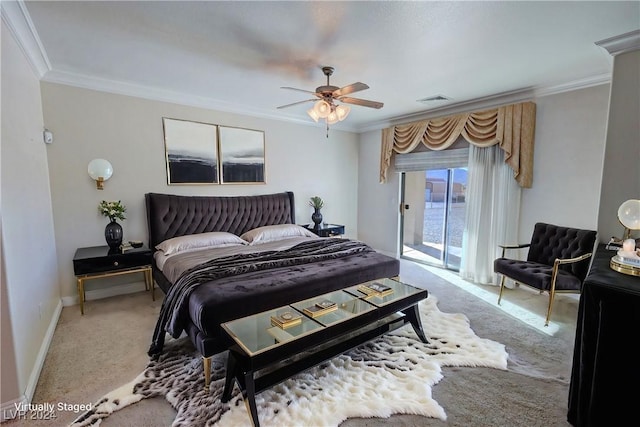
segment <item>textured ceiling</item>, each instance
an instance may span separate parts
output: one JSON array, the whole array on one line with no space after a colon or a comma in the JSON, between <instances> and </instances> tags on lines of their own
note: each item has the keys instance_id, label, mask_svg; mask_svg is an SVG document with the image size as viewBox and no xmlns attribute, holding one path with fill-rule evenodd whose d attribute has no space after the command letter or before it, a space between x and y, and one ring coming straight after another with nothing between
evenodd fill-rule
<instances>
[{"instance_id":1,"label":"textured ceiling","mask_svg":"<svg viewBox=\"0 0 640 427\"><path fill-rule=\"evenodd\" d=\"M308 94L280 89L289 86L312 91L327 82L319 67L327 64L336 68L330 82L339 87L359 81L371 87L351 96L384 102L382 110L354 106L342 127L355 130L439 108L520 90L540 89L606 80L612 65L612 57L594 42L640 29L640 2L597 2L432 2L428 1L326 2L113 1L99 2L26 1L26 8L51 66L42 79L135 94L148 93L157 98L172 99L222 110L293 121L311 122L306 113L312 102L285 109L275 107L311 98ZM439 94L451 100L425 104L416 100Z\"/></svg>"}]
</instances>

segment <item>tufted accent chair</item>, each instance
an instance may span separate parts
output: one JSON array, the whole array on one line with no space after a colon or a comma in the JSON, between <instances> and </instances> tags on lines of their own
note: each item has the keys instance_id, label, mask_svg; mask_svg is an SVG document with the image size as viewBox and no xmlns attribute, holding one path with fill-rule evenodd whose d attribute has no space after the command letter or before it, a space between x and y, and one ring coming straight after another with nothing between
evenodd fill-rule
<instances>
[{"instance_id":1,"label":"tufted accent chair","mask_svg":"<svg viewBox=\"0 0 640 427\"><path fill-rule=\"evenodd\" d=\"M499 245L502 249L502 256L494 261L494 271L502 275L498 303L500 305L506 277L520 283L538 289L540 293L549 292L549 300L545 326L548 326L553 304L554 297L557 292L566 292L581 293L582 285L588 272L590 263L589 259L593 253L596 240L596 231L571 228L542 223L536 223L530 243L514 245ZM505 258L505 250L510 249L528 248L529 252L526 261Z\"/></svg>"}]
</instances>

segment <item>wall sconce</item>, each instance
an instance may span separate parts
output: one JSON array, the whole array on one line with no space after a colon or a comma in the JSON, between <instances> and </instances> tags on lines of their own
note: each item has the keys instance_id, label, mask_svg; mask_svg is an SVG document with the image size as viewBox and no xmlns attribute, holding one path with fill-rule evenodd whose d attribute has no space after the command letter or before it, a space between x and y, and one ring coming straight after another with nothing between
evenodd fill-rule
<instances>
[{"instance_id":1,"label":"wall sconce","mask_svg":"<svg viewBox=\"0 0 640 427\"><path fill-rule=\"evenodd\" d=\"M621 204L618 210L618 218L620 222L625 228L622 240L629 239L632 230L640 230L640 199L630 199Z\"/></svg>"},{"instance_id":2,"label":"wall sconce","mask_svg":"<svg viewBox=\"0 0 640 427\"><path fill-rule=\"evenodd\" d=\"M104 181L108 180L112 176L113 168L109 161L102 159L93 159L88 165L88 173L90 177L96 181L96 188L101 191L103 188Z\"/></svg>"}]
</instances>

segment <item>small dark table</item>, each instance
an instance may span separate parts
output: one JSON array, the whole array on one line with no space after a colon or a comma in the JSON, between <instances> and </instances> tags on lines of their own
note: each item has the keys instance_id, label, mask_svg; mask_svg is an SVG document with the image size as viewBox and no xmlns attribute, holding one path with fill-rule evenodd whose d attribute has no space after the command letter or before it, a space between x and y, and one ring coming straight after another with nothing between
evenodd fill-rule
<instances>
[{"instance_id":1,"label":"small dark table","mask_svg":"<svg viewBox=\"0 0 640 427\"><path fill-rule=\"evenodd\" d=\"M134 273L144 273L145 290L151 290L153 299L155 300L154 289L154 283L152 277L151 263L152 259L152 253L148 248L144 247L131 249L124 253L117 251L113 251L107 246L77 248L73 259L74 273L77 278L77 286L80 303L81 314L84 314L84 304L85 300L84 281L90 279L101 278Z\"/></svg>"},{"instance_id":2,"label":"small dark table","mask_svg":"<svg viewBox=\"0 0 640 427\"><path fill-rule=\"evenodd\" d=\"M345 229L344 225L322 223L317 226L314 224L307 224L301 225L305 228L314 233L320 237L335 237L343 235Z\"/></svg>"},{"instance_id":3,"label":"small dark table","mask_svg":"<svg viewBox=\"0 0 640 427\"><path fill-rule=\"evenodd\" d=\"M232 343L228 354L225 385L221 399L223 403L229 401L235 380L240 388L254 427L260 426L254 395L298 373L321 363L386 333L410 323L421 341L428 342L423 330L417 303L428 297L428 291L391 279L374 280L391 288L394 292L385 296L369 296L359 290L359 285L354 286L265 312L223 323L222 328ZM316 317L305 315L305 309L325 299L336 303L338 309ZM286 328L275 326L271 321L271 317L281 315L286 312L299 314L301 321L293 326ZM205 358L205 387L209 387L210 363Z\"/></svg>"},{"instance_id":4,"label":"small dark table","mask_svg":"<svg viewBox=\"0 0 640 427\"><path fill-rule=\"evenodd\" d=\"M589 272L584 283L579 305L568 405L568 421L575 426L618 426L635 424L632 420L638 420L637 408L638 400L637 386L640 382L640 368L636 367L637 355L635 349L640 321L640 277L623 274L613 270L610 266L610 260L617 252L605 249L605 245L598 246Z\"/></svg>"}]
</instances>

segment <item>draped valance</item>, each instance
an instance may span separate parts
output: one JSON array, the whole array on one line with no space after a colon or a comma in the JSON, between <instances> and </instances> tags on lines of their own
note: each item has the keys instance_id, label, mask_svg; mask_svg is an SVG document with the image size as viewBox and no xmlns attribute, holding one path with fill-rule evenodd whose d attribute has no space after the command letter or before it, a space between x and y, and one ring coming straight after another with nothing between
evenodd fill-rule
<instances>
[{"instance_id":1,"label":"draped valance","mask_svg":"<svg viewBox=\"0 0 640 427\"><path fill-rule=\"evenodd\" d=\"M530 188L532 184L533 172L533 158L535 123L535 104L531 102L523 102L478 112L464 113L452 116L393 126L382 130L382 143L380 169L380 183L385 182L393 153L408 153L413 151L421 144L432 150L446 150L461 136L471 144L480 147L487 147L498 144L505 153L505 161L514 172L514 177L521 187Z\"/></svg>"}]
</instances>

